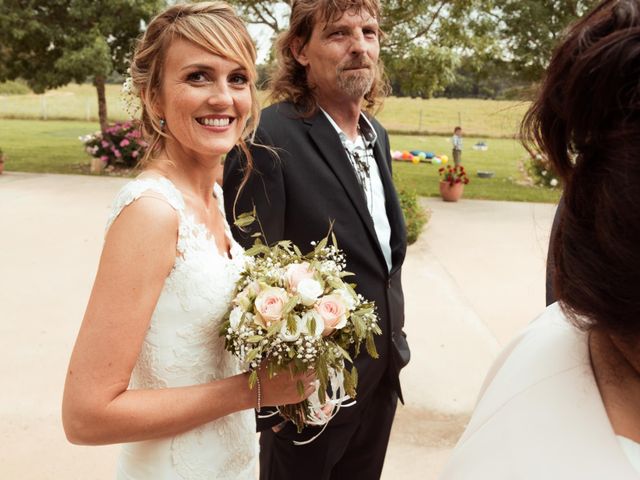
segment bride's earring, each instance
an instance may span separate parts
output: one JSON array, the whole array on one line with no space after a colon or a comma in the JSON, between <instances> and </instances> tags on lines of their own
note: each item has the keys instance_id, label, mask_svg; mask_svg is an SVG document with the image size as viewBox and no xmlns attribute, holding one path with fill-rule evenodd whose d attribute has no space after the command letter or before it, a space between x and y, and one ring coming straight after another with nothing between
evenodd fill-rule
<instances>
[{"instance_id":1,"label":"bride's earring","mask_svg":"<svg viewBox=\"0 0 640 480\"><path fill-rule=\"evenodd\" d=\"M166 125L166 123L165 119L161 118L160 121L159 120L161 130L164 130Z\"/></svg>"}]
</instances>

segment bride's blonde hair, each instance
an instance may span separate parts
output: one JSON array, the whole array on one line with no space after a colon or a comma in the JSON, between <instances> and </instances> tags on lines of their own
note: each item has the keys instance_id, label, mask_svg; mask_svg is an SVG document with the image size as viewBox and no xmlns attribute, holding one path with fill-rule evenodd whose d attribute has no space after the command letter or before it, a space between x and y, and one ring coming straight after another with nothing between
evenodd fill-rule
<instances>
[{"instance_id":1,"label":"bride's blonde hair","mask_svg":"<svg viewBox=\"0 0 640 480\"><path fill-rule=\"evenodd\" d=\"M153 18L136 47L131 64L131 81L132 93L139 98L141 106L141 118L142 134L149 145L139 164L145 166L152 162L154 155L164 147L164 142L168 135L163 129L160 118L152 107L157 101L159 96L166 52L175 39L180 38L199 46L213 54L238 63L248 72L252 103L250 113L238 143L247 158L244 185L252 166L252 158L246 142L252 142L259 119L260 107L256 85L256 50L244 23L227 3L219 1L188 4L177 4L168 8Z\"/></svg>"}]
</instances>

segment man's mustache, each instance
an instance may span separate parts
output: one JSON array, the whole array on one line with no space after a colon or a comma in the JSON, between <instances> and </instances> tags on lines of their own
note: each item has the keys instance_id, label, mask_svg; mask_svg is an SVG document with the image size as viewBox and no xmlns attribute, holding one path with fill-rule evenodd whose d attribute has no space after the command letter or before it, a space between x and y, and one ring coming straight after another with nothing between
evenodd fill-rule
<instances>
[{"instance_id":1,"label":"man's mustache","mask_svg":"<svg viewBox=\"0 0 640 480\"><path fill-rule=\"evenodd\" d=\"M357 69L362 69L364 68L369 69L373 69L374 66L372 62L362 59L358 59L360 60L350 62L342 65L338 66L338 73L341 73L346 70Z\"/></svg>"}]
</instances>

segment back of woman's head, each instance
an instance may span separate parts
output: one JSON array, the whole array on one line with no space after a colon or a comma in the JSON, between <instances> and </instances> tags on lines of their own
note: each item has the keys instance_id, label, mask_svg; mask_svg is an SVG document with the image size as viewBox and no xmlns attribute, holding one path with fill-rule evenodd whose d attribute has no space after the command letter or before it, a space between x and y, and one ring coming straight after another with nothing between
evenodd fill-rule
<instances>
[{"instance_id":1,"label":"back of woman's head","mask_svg":"<svg viewBox=\"0 0 640 480\"><path fill-rule=\"evenodd\" d=\"M248 71L252 100L252 106L250 115L240 140L240 146L247 151L245 140L253 134L259 118L260 105L255 84L257 77L255 64L256 56L255 48L245 25L232 8L225 1L177 4L169 7L153 18L136 48L131 65L131 72L133 93L140 97L142 109L141 116L143 133L150 146L141 163L143 167L163 145L166 134L163 130L160 118L155 112L153 107L159 97L163 75L164 62L167 51L174 40L180 38L199 46L214 55L234 61Z\"/></svg>"},{"instance_id":2,"label":"back of woman's head","mask_svg":"<svg viewBox=\"0 0 640 480\"><path fill-rule=\"evenodd\" d=\"M584 328L603 328L609 332L639 338L640 325L640 0L606 0L571 27L554 53L537 100L526 115L523 125L523 140L542 150L563 179L565 204L555 236L552 240L555 260L554 290L565 311Z\"/></svg>"}]
</instances>

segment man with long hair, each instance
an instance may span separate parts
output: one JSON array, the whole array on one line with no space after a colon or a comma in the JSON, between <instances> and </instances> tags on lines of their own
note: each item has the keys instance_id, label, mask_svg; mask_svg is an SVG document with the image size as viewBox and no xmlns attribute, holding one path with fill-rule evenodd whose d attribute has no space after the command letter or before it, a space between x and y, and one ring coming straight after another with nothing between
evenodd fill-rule
<instances>
[{"instance_id":1,"label":"man with long hair","mask_svg":"<svg viewBox=\"0 0 640 480\"><path fill-rule=\"evenodd\" d=\"M273 104L264 110L251 152L255 170L244 183L243 174L248 160L239 149L228 156L225 166L226 211L230 217L255 208L267 242L273 243L286 238L307 252L312 241L324 238L332 224L339 246L346 254L347 270L354 273L357 292L376 303L382 335L375 337L379 358L374 360L364 351L354 360L359 376L356 404L340 410L321 435L306 445L294 445L293 441L309 440L319 433L320 427L307 427L300 435L291 423L278 425L282 418L258 419L258 428L261 432L261 479L375 479L380 478L398 397L402 400L398 371L409 362L409 349L403 332L404 306L400 271L407 250L403 216L392 181L390 148L387 132L371 115L381 104L388 89L379 55L381 33L379 25L380 7L378 0L294 0L289 27L277 40L278 66L271 80ZM235 229L233 234L246 246L250 246L255 228L245 232Z\"/></svg>"}]
</instances>

